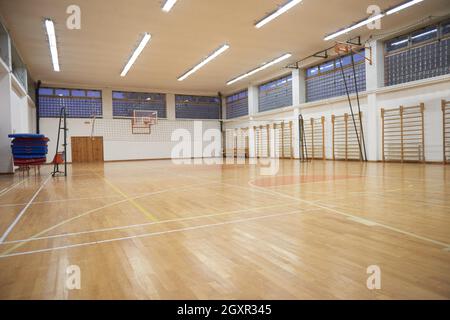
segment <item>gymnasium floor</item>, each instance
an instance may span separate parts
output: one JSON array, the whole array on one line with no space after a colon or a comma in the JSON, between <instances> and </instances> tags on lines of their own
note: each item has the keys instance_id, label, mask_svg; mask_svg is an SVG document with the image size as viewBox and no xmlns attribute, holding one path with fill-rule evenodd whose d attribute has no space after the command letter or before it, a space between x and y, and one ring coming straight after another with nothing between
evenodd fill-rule
<instances>
[{"instance_id":1,"label":"gymnasium floor","mask_svg":"<svg viewBox=\"0 0 450 320\"><path fill-rule=\"evenodd\" d=\"M43 167L40 178L0 175L0 233L10 230L5 242L0 245L0 299L320 299L450 299L450 168L442 165L390 164L319 161L304 163L292 160L282 160L276 177L261 177L258 165L175 165L170 160L103 163L70 166L68 178L48 178L50 166ZM65 286L68 265L78 265L81 270L81 290L68 291ZM368 290L366 267L377 264L382 270L382 290Z\"/></svg>"}]
</instances>

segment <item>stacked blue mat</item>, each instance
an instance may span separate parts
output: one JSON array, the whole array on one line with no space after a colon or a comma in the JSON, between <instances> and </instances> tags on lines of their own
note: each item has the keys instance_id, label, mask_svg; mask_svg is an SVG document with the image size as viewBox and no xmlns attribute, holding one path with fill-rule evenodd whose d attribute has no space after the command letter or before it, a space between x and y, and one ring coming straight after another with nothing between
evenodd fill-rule
<instances>
[{"instance_id":1,"label":"stacked blue mat","mask_svg":"<svg viewBox=\"0 0 450 320\"><path fill-rule=\"evenodd\" d=\"M31 165L38 165L42 164L46 162L46 156L48 152L48 147L47 143L50 140L41 134L11 134L7 137L13 138L11 146L14 160L14 165L20 166Z\"/></svg>"}]
</instances>

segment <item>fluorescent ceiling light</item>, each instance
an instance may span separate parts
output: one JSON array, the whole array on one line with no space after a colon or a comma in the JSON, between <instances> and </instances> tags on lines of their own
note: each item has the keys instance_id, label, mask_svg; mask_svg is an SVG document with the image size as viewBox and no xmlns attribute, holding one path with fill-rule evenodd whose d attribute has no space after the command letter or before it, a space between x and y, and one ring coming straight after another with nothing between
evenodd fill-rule
<instances>
[{"instance_id":1,"label":"fluorescent ceiling light","mask_svg":"<svg viewBox=\"0 0 450 320\"><path fill-rule=\"evenodd\" d=\"M259 67L250 71L231 80L227 82L227 85L230 85L247 77L265 69L286 59L290 58L293 55L289 53L287 53L280 57L267 63L266 63Z\"/></svg>"},{"instance_id":2,"label":"fluorescent ceiling light","mask_svg":"<svg viewBox=\"0 0 450 320\"><path fill-rule=\"evenodd\" d=\"M175 4L178 1L176 0L167 0L162 8L163 11L165 12L169 12Z\"/></svg>"},{"instance_id":3,"label":"fluorescent ceiling light","mask_svg":"<svg viewBox=\"0 0 450 320\"><path fill-rule=\"evenodd\" d=\"M49 45L51 56L54 71L59 72L60 70L59 63L57 46L56 41L56 37L54 25L53 21L50 19L45 19L45 25L48 38Z\"/></svg>"},{"instance_id":4,"label":"fluorescent ceiling light","mask_svg":"<svg viewBox=\"0 0 450 320\"><path fill-rule=\"evenodd\" d=\"M292 0L281 7L276 11L261 20L256 24L255 25L256 28L260 28L266 24L273 20L293 7L303 1L301 0Z\"/></svg>"},{"instance_id":5,"label":"fluorescent ceiling light","mask_svg":"<svg viewBox=\"0 0 450 320\"><path fill-rule=\"evenodd\" d=\"M134 63L149 41L151 37L151 35L150 34L146 32L137 48L135 49L132 55L119 76L123 77L127 74L131 67Z\"/></svg>"},{"instance_id":6,"label":"fluorescent ceiling light","mask_svg":"<svg viewBox=\"0 0 450 320\"><path fill-rule=\"evenodd\" d=\"M197 71L205 65L211 61L230 48L230 46L226 44L216 50L210 55L207 57L201 62L188 71L184 74L178 78L178 81L182 81Z\"/></svg>"},{"instance_id":7,"label":"fluorescent ceiling light","mask_svg":"<svg viewBox=\"0 0 450 320\"><path fill-rule=\"evenodd\" d=\"M382 18L386 14L382 13L364 20L349 27L332 34L325 37L324 40L327 41L337 37L341 35L349 32L353 30L366 25L372 22Z\"/></svg>"},{"instance_id":8,"label":"fluorescent ceiling light","mask_svg":"<svg viewBox=\"0 0 450 320\"><path fill-rule=\"evenodd\" d=\"M398 6L391 9L386 12L387 15L391 15L392 14L400 11L404 9L414 5L423 1L424 0L412 0L414 1L410 1Z\"/></svg>"},{"instance_id":9,"label":"fluorescent ceiling light","mask_svg":"<svg viewBox=\"0 0 450 320\"><path fill-rule=\"evenodd\" d=\"M413 0L388 10L375 16L369 18L353 25L349 27L332 34L325 37L324 40L327 41L349 32L353 30L368 24L374 21L382 18L386 15L390 15L394 13L398 12L409 7L421 2L425 0Z\"/></svg>"}]
</instances>

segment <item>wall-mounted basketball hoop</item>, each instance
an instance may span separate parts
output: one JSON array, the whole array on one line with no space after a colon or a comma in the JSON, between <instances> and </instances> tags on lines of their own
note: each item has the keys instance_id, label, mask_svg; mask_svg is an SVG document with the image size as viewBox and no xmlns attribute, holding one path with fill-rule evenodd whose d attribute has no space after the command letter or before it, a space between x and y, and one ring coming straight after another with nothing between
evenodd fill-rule
<instances>
[{"instance_id":1,"label":"wall-mounted basketball hoop","mask_svg":"<svg viewBox=\"0 0 450 320\"><path fill-rule=\"evenodd\" d=\"M352 53L362 56L371 66L373 62L372 47L361 44L361 40L359 36L346 42L337 42L332 46L305 57L297 61L286 66L286 68L295 69L300 69L305 68L308 64L309 59L314 59L319 58L325 60L331 58L337 54L339 56ZM361 52L364 48L368 53L362 54ZM329 55L329 50L331 52Z\"/></svg>"},{"instance_id":2,"label":"wall-mounted basketball hoop","mask_svg":"<svg viewBox=\"0 0 450 320\"><path fill-rule=\"evenodd\" d=\"M133 116L131 120L132 130L132 134L150 134L151 132L151 126L157 124L157 111L141 110L133 110Z\"/></svg>"},{"instance_id":3,"label":"wall-mounted basketball hoop","mask_svg":"<svg viewBox=\"0 0 450 320\"><path fill-rule=\"evenodd\" d=\"M346 55L352 53L358 55L362 57L372 65L372 49L370 46L366 46L347 42L336 42L335 46L333 47L336 54L340 56L342 55ZM360 54L363 49L368 51L369 52L369 56L368 58L366 54Z\"/></svg>"}]
</instances>

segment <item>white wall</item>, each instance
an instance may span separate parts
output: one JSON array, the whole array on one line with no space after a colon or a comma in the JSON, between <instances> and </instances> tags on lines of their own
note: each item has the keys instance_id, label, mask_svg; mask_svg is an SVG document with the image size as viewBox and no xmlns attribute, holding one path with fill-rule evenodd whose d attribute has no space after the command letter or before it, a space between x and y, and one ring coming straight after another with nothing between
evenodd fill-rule
<instances>
[{"instance_id":1,"label":"white wall","mask_svg":"<svg viewBox=\"0 0 450 320\"><path fill-rule=\"evenodd\" d=\"M389 108L397 107L401 105L406 107L407 106L417 105L422 102L425 104L424 119L425 145L425 159L428 161L443 161L443 132L441 103L441 99L450 100L450 77L445 77L447 80L440 82L431 83L421 86L411 87L393 91L382 92L377 95L378 107Z\"/></svg>"},{"instance_id":2,"label":"white wall","mask_svg":"<svg viewBox=\"0 0 450 320\"><path fill-rule=\"evenodd\" d=\"M9 73L5 72L0 72L0 139L0 173L8 173L13 172L11 146L10 148L11 140L7 137L11 132L11 79Z\"/></svg>"},{"instance_id":3,"label":"white wall","mask_svg":"<svg viewBox=\"0 0 450 320\"><path fill-rule=\"evenodd\" d=\"M19 82L17 78L12 74L11 53L11 40L9 34L3 33L1 37L2 48L7 54L6 62L0 57L0 173L13 173L14 171L12 154L11 149L11 139L7 136L12 133L35 133L35 106L33 102L27 94L27 76L25 68L25 85Z\"/></svg>"},{"instance_id":4,"label":"white wall","mask_svg":"<svg viewBox=\"0 0 450 320\"><path fill-rule=\"evenodd\" d=\"M36 124L36 112L34 104L28 96L21 96L14 88L11 92L11 133L34 133Z\"/></svg>"},{"instance_id":5,"label":"white wall","mask_svg":"<svg viewBox=\"0 0 450 320\"><path fill-rule=\"evenodd\" d=\"M425 124L424 130L425 134L425 161L440 162L443 158L442 147L443 143L441 99L450 100L450 75L416 81L389 87L379 87L379 80L382 76L382 72L375 70L378 80L368 77L372 81L371 90L360 93L360 102L363 115L363 124L365 132L366 147L368 152L368 160L375 161L382 161L381 138L381 108L395 108L401 105L406 106L418 105L423 102L425 106L424 118ZM325 146L327 159L332 159L332 130L331 115L341 115L345 113L350 113L347 97L338 97L320 101L308 103L301 103L297 105L262 113L257 113L225 122L225 129L232 128L243 128L255 125L259 125L282 120L293 120L295 124L299 111L305 119L325 117ZM296 135L294 146L296 147L295 154L298 158L298 137L297 128L293 131ZM354 112L357 112L357 105L355 95L351 95ZM299 101L298 92L303 92L298 88L293 88L294 98ZM254 149L255 140L250 137L250 150ZM293 84L304 85L301 81L294 81ZM254 110L254 106L248 106Z\"/></svg>"},{"instance_id":6,"label":"white wall","mask_svg":"<svg viewBox=\"0 0 450 320\"><path fill-rule=\"evenodd\" d=\"M158 159L167 159L172 157L171 151L180 141L172 141L172 134L178 129L184 130L190 140L191 148L191 154L185 156L198 158L202 157L202 149L210 143L206 141L202 142L204 133L210 129L214 129L220 132L220 122L207 120L202 121L180 120L159 120L157 125L152 126L151 134L133 134L131 131L131 120L107 119L95 119L93 136L103 136L104 142L104 161L129 160ZM68 132L67 161L72 162L71 145L71 136L91 136L93 119L74 119L68 118L67 121ZM56 147L59 119L53 118L41 118L40 123L42 133L49 137L49 152L48 161L51 161L56 151ZM194 143L201 144L200 149L194 149ZM63 137L61 132L60 144L62 144Z\"/></svg>"},{"instance_id":7,"label":"white wall","mask_svg":"<svg viewBox=\"0 0 450 320\"><path fill-rule=\"evenodd\" d=\"M7 65L3 64L0 67L0 154L0 173L12 173L14 169L12 163L11 140L8 135L12 133L35 133L35 106L31 99L26 95L26 88L23 88L12 75Z\"/></svg>"}]
</instances>

